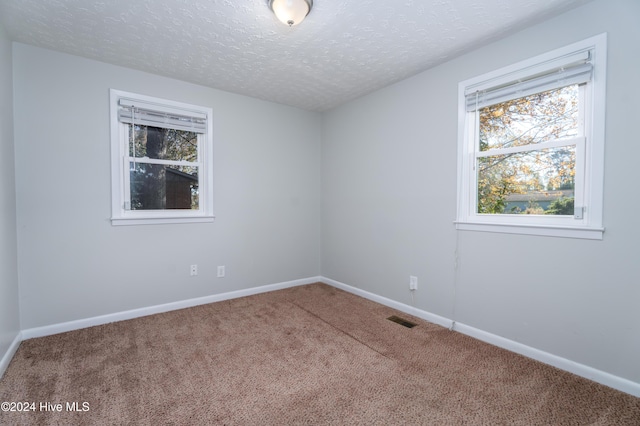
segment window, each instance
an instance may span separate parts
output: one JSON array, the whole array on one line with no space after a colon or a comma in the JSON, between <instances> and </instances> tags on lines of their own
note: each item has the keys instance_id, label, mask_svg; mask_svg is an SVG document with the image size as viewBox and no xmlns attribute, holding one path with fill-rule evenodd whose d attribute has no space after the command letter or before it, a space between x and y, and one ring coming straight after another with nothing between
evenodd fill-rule
<instances>
[{"instance_id":1,"label":"window","mask_svg":"<svg viewBox=\"0 0 640 426\"><path fill-rule=\"evenodd\" d=\"M111 112L112 192L112 224L118 225L197 222L212 221L212 109L119 91L110 90Z\"/></svg>"},{"instance_id":2,"label":"window","mask_svg":"<svg viewBox=\"0 0 640 426\"><path fill-rule=\"evenodd\" d=\"M461 82L459 88L458 210L456 229L595 239L602 239L603 230L602 223L606 38L604 34L491 73Z\"/></svg>"}]
</instances>

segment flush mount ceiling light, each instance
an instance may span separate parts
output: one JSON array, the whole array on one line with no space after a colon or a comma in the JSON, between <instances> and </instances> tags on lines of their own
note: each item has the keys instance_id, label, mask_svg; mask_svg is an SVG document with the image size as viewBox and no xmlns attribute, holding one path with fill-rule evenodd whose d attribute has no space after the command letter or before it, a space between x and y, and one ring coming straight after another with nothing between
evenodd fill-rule
<instances>
[{"instance_id":1,"label":"flush mount ceiling light","mask_svg":"<svg viewBox=\"0 0 640 426\"><path fill-rule=\"evenodd\" d=\"M310 11L313 5L313 0L269 0L268 3L270 8L281 22L291 27L298 24L303 21Z\"/></svg>"}]
</instances>

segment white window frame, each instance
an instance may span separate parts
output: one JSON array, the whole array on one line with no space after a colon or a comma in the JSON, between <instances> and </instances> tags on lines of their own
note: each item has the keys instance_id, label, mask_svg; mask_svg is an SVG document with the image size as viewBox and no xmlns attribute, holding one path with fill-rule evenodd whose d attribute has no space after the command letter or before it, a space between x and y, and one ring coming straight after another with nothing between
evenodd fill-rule
<instances>
[{"instance_id":1,"label":"white window frame","mask_svg":"<svg viewBox=\"0 0 640 426\"><path fill-rule=\"evenodd\" d=\"M212 108L205 107L112 89L110 89L111 172L112 182L112 212L111 219L112 225L131 225L210 222L214 221L213 208L213 172L212 165L213 151ZM119 121L118 112L121 102L141 102L157 111L164 112L169 111L187 116L197 114L206 116L206 130L198 135L198 159L196 164L199 168L199 209L131 210L126 208L126 202L129 198L130 189L129 162L129 147L128 124ZM164 160L149 160L144 161L161 164Z\"/></svg>"},{"instance_id":2,"label":"white window frame","mask_svg":"<svg viewBox=\"0 0 640 426\"><path fill-rule=\"evenodd\" d=\"M458 195L456 229L465 230L590 239L602 239L604 230L603 223L604 153L605 137L606 51L607 39L605 33L573 44L459 83L458 90ZM584 135L572 141L576 147L576 214L572 216L510 214L477 214L477 173L475 166L479 150L477 146L477 125L474 112L467 112L466 94L473 90L484 90L523 80L549 71L565 58L582 53L588 51L593 69L591 81L581 88L580 101L585 103L584 126ZM561 145L570 141L555 142Z\"/></svg>"}]
</instances>

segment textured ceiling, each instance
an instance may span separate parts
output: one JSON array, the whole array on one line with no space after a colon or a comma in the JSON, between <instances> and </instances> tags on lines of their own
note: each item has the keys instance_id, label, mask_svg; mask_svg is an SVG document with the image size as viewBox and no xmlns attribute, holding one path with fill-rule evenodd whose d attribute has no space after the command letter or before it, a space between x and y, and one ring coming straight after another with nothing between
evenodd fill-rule
<instances>
[{"instance_id":1,"label":"textured ceiling","mask_svg":"<svg viewBox=\"0 0 640 426\"><path fill-rule=\"evenodd\" d=\"M0 0L0 22L13 40L267 100L315 111L322 111L415 74L489 41L589 1L585 0L341 0L315 0L313 9L305 21L292 29L278 22L263 0Z\"/></svg>"}]
</instances>

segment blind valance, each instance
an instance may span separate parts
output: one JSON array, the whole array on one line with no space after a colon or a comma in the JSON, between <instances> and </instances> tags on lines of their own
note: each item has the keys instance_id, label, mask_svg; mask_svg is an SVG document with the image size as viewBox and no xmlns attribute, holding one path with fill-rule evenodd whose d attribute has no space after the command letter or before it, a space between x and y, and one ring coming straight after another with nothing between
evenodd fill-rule
<instances>
[{"instance_id":1,"label":"blind valance","mask_svg":"<svg viewBox=\"0 0 640 426\"><path fill-rule=\"evenodd\" d=\"M468 88L465 92L466 110L471 111L495 104L518 98L575 84L582 84L591 81L593 67L590 61L590 51L584 51L555 60L537 67L539 70L529 70L526 78L517 78L517 76L507 76L500 81L484 82L481 86Z\"/></svg>"},{"instance_id":2,"label":"blind valance","mask_svg":"<svg viewBox=\"0 0 640 426\"><path fill-rule=\"evenodd\" d=\"M148 103L143 101L120 98L118 106L118 120L124 123L142 125L201 133L205 133L207 129L207 115L200 112L186 110Z\"/></svg>"}]
</instances>

